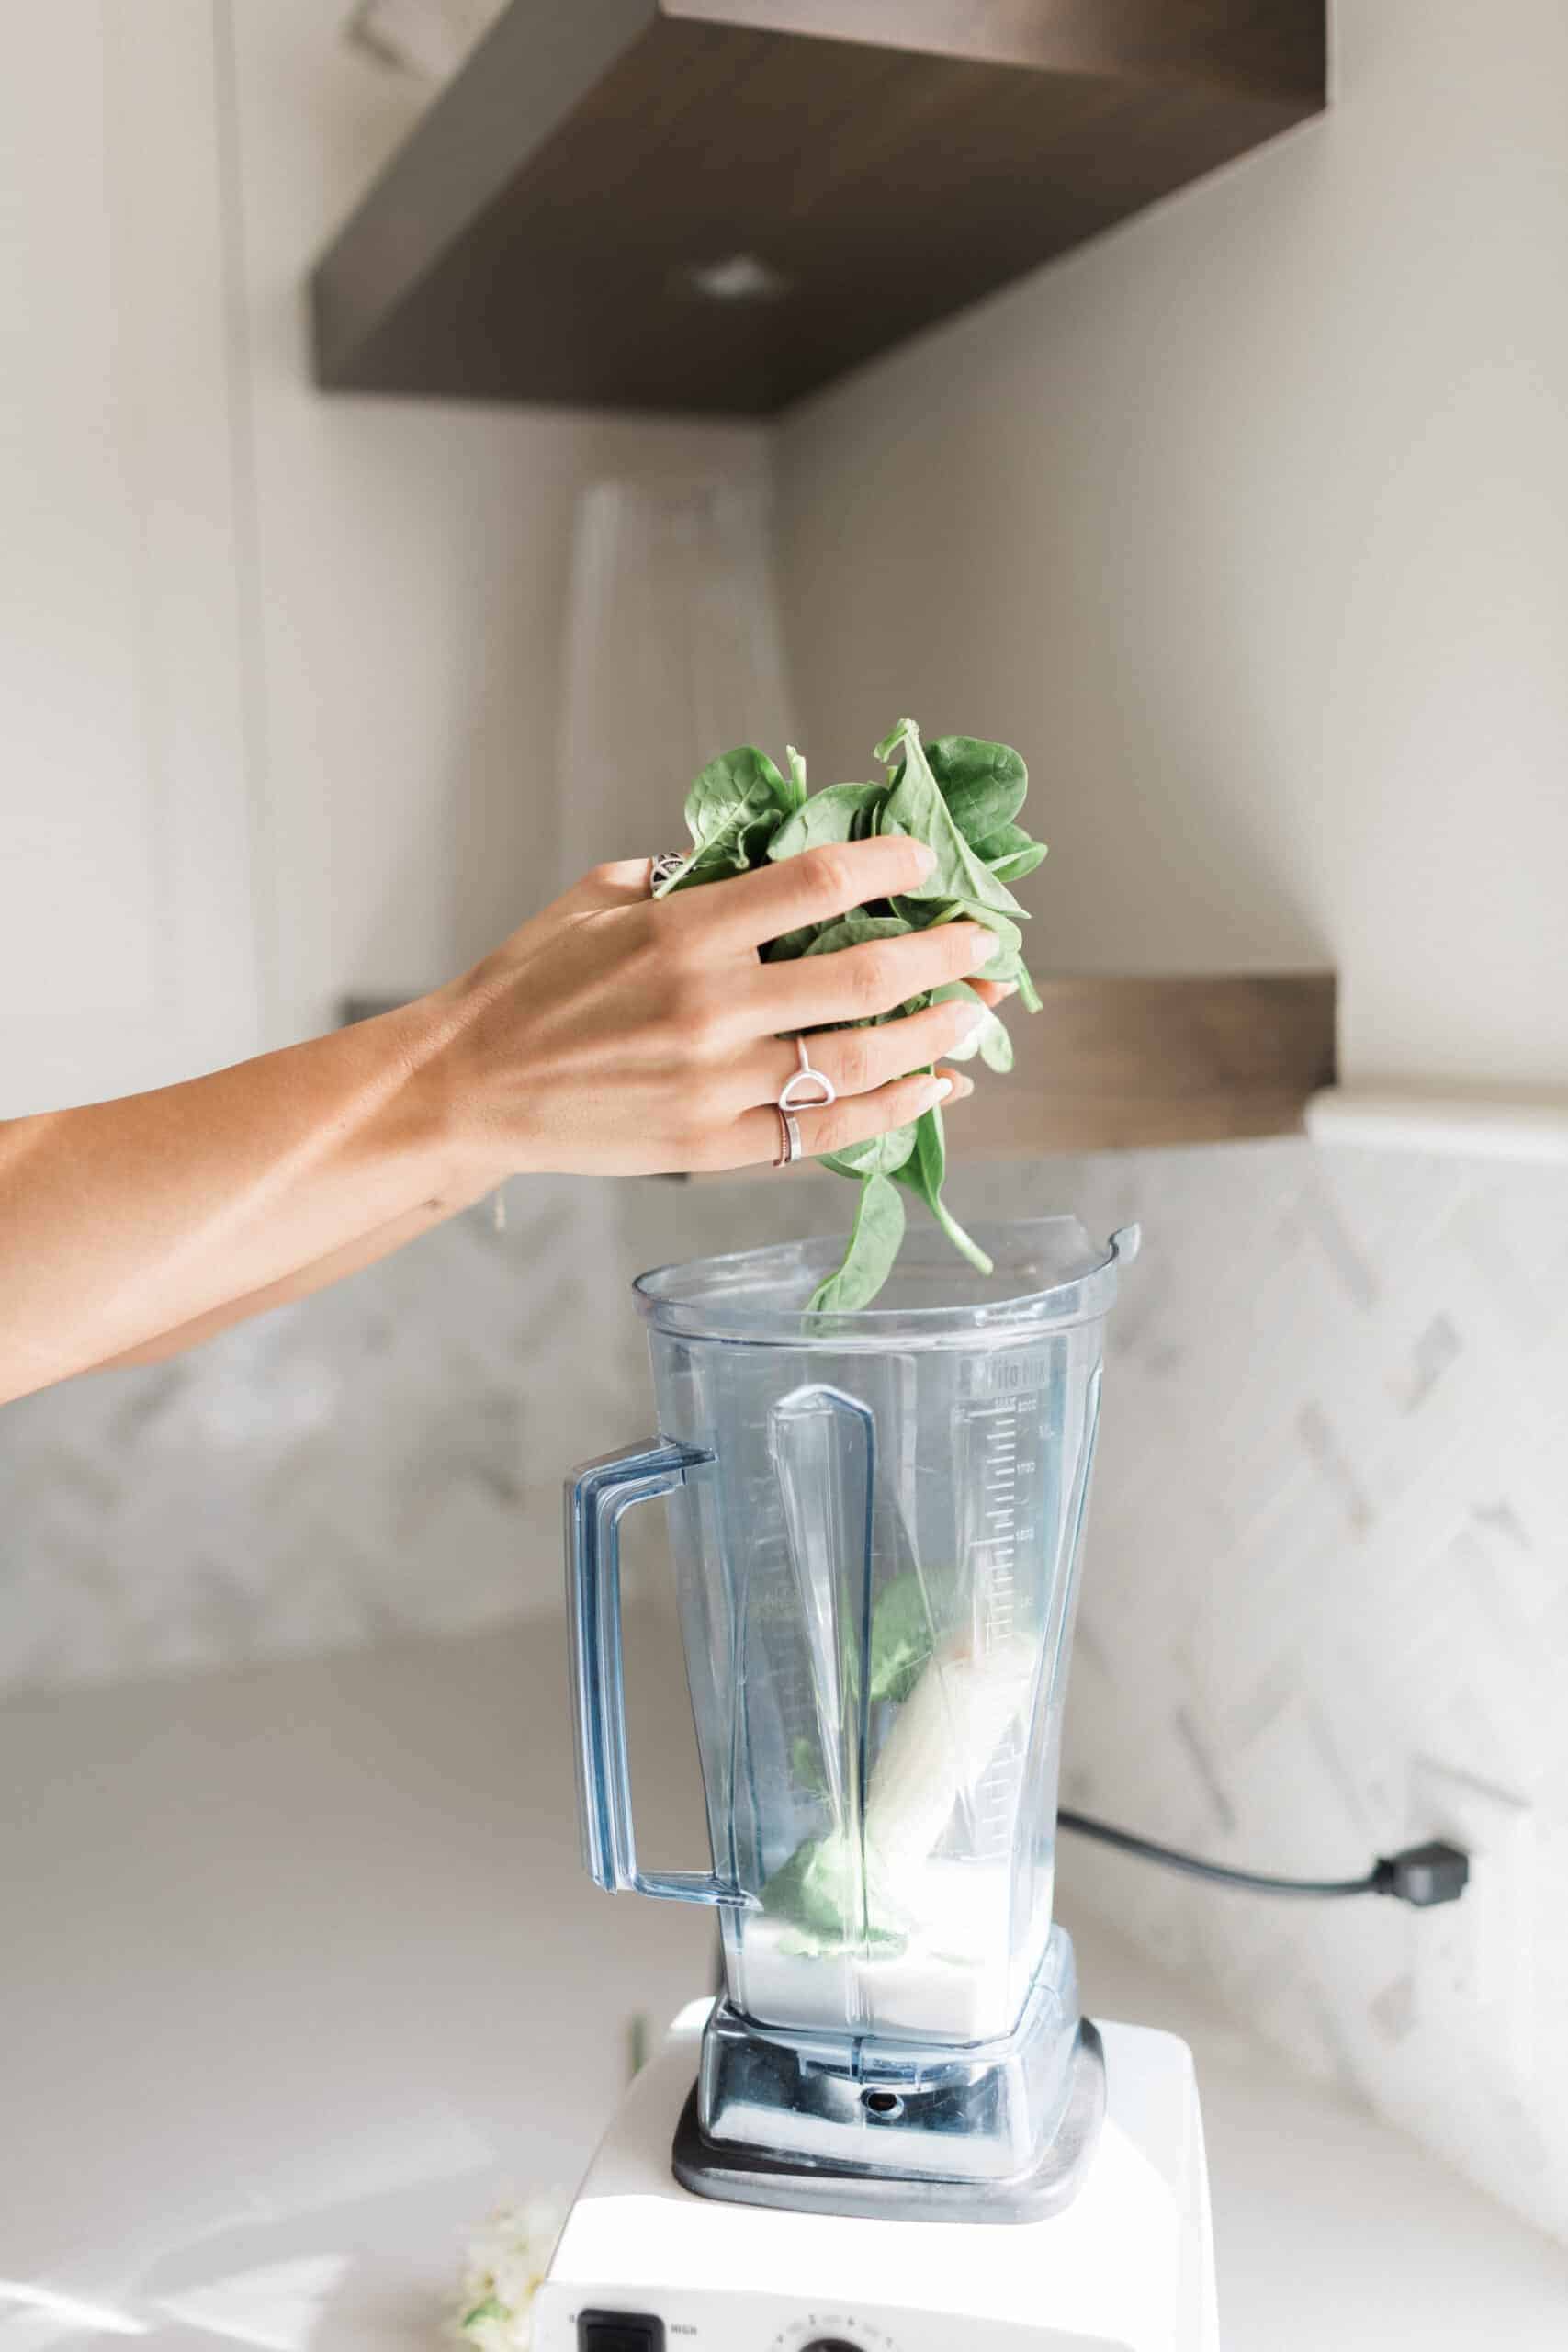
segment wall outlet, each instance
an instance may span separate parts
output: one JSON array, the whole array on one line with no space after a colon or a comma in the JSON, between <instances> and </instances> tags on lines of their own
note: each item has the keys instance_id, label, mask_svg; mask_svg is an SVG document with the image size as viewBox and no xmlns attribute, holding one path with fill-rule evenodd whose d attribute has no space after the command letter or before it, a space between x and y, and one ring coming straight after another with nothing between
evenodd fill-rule
<instances>
[{"instance_id":1,"label":"wall outlet","mask_svg":"<svg viewBox=\"0 0 1568 2352\"><path fill-rule=\"evenodd\" d=\"M1470 1856L1470 1882L1458 1902L1414 1914L1416 2007L1420 2023L1483 2046L1515 2076L1528 2077L1533 2056L1532 1952L1535 1898L1535 1839L1532 1810L1525 1801L1429 1758L1416 1758L1411 1771L1411 1842L1441 1838L1461 1847Z\"/></svg>"}]
</instances>

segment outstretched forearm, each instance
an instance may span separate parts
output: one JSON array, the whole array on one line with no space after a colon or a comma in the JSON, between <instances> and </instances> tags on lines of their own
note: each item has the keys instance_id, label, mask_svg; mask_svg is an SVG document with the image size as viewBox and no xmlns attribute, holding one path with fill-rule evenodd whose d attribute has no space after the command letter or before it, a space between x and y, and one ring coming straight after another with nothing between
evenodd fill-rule
<instances>
[{"instance_id":1,"label":"outstretched forearm","mask_svg":"<svg viewBox=\"0 0 1568 2352\"><path fill-rule=\"evenodd\" d=\"M309 1261L261 1289L235 1296L212 1310L86 1367L94 1373L132 1369L162 1362L205 1343L240 1323L304 1299L339 1281L371 1266L479 1200L486 1188L470 1185L446 1187L407 1215L393 1219L324 1257Z\"/></svg>"},{"instance_id":2,"label":"outstretched forearm","mask_svg":"<svg viewBox=\"0 0 1568 2352\"><path fill-rule=\"evenodd\" d=\"M490 1172L464 1163L433 1069L439 1060L443 1024L431 1006L415 1006L182 1085L0 1125L0 1398L12 1397L186 1330L185 1345L233 1319L234 1302L281 1303L299 1270L336 1258L338 1272L382 1253L367 1238L391 1226L387 1248L482 1191Z\"/></svg>"},{"instance_id":3,"label":"outstretched forearm","mask_svg":"<svg viewBox=\"0 0 1568 2352\"><path fill-rule=\"evenodd\" d=\"M459 979L403 1010L177 1087L0 1125L0 1402L91 1368L152 1360L367 1263L516 1172L615 1174L742 1167L775 1159L781 1089L797 1074L791 1037L810 1029L833 1092L791 1120L807 1157L834 1152L907 1123L969 1081L931 1067L969 1035L998 989L976 980L968 1003L925 1001L985 967L996 951L991 932L963 921L818 956L762 964L761 944L906 889L931 875L933 854L904 836L807 851L734 881L654 902L643 860L598 868ZM923 1008L892 1022L877 1020L912 1001Z\"/></svg>"}]
</instances>

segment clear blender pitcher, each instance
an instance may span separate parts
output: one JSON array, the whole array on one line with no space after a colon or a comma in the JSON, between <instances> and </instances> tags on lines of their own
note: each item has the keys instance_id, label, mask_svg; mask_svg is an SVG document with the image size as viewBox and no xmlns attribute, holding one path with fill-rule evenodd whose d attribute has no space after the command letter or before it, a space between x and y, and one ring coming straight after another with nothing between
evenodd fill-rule
<instances>
[{"instance_id":1,"label":"clear blender pitcher","mask_svg":"<svg viewBox=\"0 0 1568 2352\"><path fill-rule=\"evenodd\" d=\"M1104 1320L1137 1228L1097 1248L1076 1220L1058 1216L983 1233L996 1272L981 1280L936 1232L912 1237L874 1308L847 1315L811 1315L806 1302L836 1258L832 1241L784 1245L652 1272L634 1286L649 1334L660 1436L578 1472L568 1487L569 1582L585 1860L599 1885L717 1907L726 1986L705 2034L700 2075L673 2153L677 2176L701 2193L837 2211L1032 2218L1066 2199L1091 2147L1103 2097L1092 2030L1079 2017L1070 1944L1052 1917L1058 1756L1079 1555L1099 1411ZM617 1536L624 1511L666 1497L711 1848L710 1868L688 1873L643 1871L636 1858L624 1715Z\"/></svg>"}]
</instances>

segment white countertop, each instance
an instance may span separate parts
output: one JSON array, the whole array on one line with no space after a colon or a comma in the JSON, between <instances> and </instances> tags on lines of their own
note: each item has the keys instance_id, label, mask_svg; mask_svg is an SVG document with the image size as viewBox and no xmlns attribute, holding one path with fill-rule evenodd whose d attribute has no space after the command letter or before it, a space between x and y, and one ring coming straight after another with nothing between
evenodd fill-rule
<instances>
[{"instance_id":1,"label":"white countertop","mask_svg":"<svg viewBox=\"0 0 1568 2352\"><path fill-rule=\"evenodd\" d=\"M625 2078L632 2015L661 2020L706 1984L709 1942L700 1913L597 1894L578 1864L561 1637L547 1624L493 1635L400 1645L353 1658L10 1702L0 1724L7 1820L1 1831L0 2336L7 2352L141 2342L152 2352L254 2345L276 2352L385 2352L434 2344L463 2233L502 2187L570 2186ZM1568 2336L1568 2254L1517 2222L1404 2139L1307 2083L1094 1923L1073 1918L1069 1853L1063 1892L1090 2008L1180 2030L1197 2054L1213 2173L1226 2352L1476 2351L1562 2352ZM643 1702L633 1726L642 1845L650 1862L694 1863L693 1773L680 1663L662 1621L637 1615L627 1622Z\"/></svg>"}]
</instances>

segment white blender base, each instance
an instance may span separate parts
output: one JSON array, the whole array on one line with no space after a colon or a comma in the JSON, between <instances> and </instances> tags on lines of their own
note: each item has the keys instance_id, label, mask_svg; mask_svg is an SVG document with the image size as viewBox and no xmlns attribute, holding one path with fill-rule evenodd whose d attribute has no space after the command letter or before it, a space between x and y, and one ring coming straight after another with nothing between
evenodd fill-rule
<instances>
[{"instance_id":1,"label":"white blender base","mask_svg":"<svg viewBox=\"0 0 1568 2352\"><path fill-rule=\"evenodd\" d=\"M681 2188L671 2173L671 2138L696 2071L700 2038L711 2004L701 2000L684 2009L626 2098L582 2183L532 2313L538 2352L1218 2352L1211 2224L1201 2117L1190 2052L1176 2036L1135 2026L1102 2023L1108 2108L1095 2159L1073 2203L1043 2222L1018 2224L852 2220L709 2200ZM605 2328L579 2327L583 2313L604 2317Z\"/></svg>"}]
</instances>

